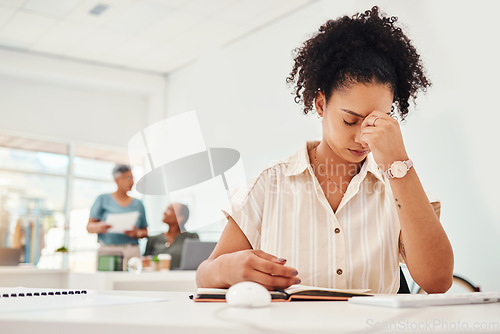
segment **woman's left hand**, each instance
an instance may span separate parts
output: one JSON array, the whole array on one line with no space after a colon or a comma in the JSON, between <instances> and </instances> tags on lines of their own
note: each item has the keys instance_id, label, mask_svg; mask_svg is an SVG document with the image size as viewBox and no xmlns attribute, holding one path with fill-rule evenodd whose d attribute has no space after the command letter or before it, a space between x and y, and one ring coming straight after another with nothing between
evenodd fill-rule
<instances>
[{"instance_id":1,"label":"woman's left hand","mask_svg":"<svg viewBox=\"0 0 500 334\"><path fill-rule=\"evenodd\" d=\"M137 231L138 231L136 227L135 227L131 230L125 230L123 233L130 237L135 238L137 238Z\"/></svg>"},{"instance_id":2,"label":"woman's left hand","mask_svg":"<svg viewBox=\"0 0 500 334\"><path fill-rule=\"evenodd\" d=\"M404 161L408 159L408 156L406 152L402 135L398 121L389 115L380 111L376 110L366 116L361 126L361 131L359 140L362 145L369 148L373 154L375 160L382 170L387 170L394 161Z\"/></svg>"}]
</instances>

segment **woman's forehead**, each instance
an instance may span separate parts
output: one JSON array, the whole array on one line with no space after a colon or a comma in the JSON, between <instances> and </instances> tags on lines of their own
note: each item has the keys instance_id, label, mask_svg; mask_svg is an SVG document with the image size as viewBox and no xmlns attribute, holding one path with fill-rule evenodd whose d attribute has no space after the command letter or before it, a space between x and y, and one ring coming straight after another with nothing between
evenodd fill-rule
<instances>
[{"instance_id":1,"label":"woman's forehead","mask_svg":"<svg viewBox=\"0 0 500 334\"><path fill-rule=\"evenodd\" d=\"M389 86L382 84L354 84L349 87L333 91L329 102L337 103L341 103L343 104L342 108L362 116L365 116L363 110L366 107L381 108L387 106L391 106L393 102L393 95L392 90Z\"/></svg>"}]
</instances>

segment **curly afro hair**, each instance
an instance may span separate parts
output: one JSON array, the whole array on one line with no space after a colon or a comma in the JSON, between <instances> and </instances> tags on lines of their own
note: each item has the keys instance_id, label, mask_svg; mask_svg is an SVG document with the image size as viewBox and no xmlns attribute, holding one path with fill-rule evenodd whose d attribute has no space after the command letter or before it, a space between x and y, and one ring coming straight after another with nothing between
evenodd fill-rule
<instances>
[{"instance_id":1,"label":"curly afro hair","mask_svg":"<svg viewBox=\"0 0 500 334\"><path fill-rule=\"evenodd\" d=\"M356 14L351 17L346 16L326 22L313 37L304 42L302 46L294 50L295 62L292 70L286 80L288 84L294 83L295 102L304 104L304 115L312 110L317 92L321 90L325 95L328 102L334 90L345 88L354 83L369 83L373 82L390 85L394 93L393 113L396 106L400 117L403 121L408 113L410 96L415 101L418 90L425 91L431 84L427 78L419 55L408 37L395 24L398 17L387 17L379 13L379 8L375 6L370 10Z\"/></svg>"}]
</instances>

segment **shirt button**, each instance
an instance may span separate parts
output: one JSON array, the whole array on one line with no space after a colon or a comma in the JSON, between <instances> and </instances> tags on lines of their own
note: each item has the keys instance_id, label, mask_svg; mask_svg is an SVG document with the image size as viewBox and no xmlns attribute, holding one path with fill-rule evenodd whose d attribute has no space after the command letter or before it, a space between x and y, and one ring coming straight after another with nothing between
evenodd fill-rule
<instances>
[{"instance_id":1,"label":"shirt button","mask_svg":"<svg viewBox=\"0 0 500 334\"><path fill-rule=\"evenodd\" d=\"M337 273L338 275L342 275L343 272L342 269L337 269Z\"/></svg>"},{"instance_id":2,"label":"shirt button","mask_svg":"<svg viewBox=\"0 0 500 334\"><path fill-rule=\"evenodd\" d=\"M340 229L339 228L335 228L335 230L334 230L336 234L340 233Z\"/></svg>"}]
</instances>

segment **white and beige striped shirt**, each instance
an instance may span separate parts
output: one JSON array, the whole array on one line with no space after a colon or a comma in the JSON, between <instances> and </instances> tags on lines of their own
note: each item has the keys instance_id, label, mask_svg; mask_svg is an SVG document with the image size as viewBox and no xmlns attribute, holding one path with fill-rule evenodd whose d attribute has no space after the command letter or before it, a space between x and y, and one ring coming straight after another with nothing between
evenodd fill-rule
<instances>
[{"instance_id":1,"label":"white and beige striped shirt","mask_svg":"<svg viewBox=\"0 0 500 334\"><path fill-rule=\"evenodd\" d=\"M400 231L400 226L389 182L379 169L372 155L368 155L359 173L353 177L336 212L332 210L311 167L307 149L316 146L320 142L309 142L288 159L276 163L265 169L234 194L227 212L237 223L248 239L252 247L288 260L287 265L297 269L303 284L315 286L345 289L350 288L370 289L374 293L397 293L399 286L399 253L398 242ZM440 206L437 201L435 207Z\"/></svg>"}]
</instances>

